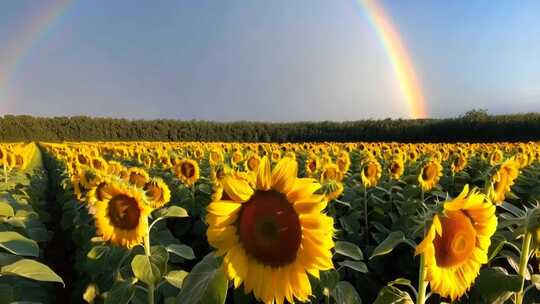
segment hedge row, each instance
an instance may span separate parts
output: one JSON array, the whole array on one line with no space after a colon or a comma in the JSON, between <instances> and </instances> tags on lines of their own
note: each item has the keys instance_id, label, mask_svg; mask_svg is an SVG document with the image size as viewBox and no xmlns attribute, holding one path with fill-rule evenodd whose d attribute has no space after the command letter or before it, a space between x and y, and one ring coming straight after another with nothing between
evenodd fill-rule
<instances>
[{"instance_id":1,"label":"hedge row","mask_svg":"<svg viewBox=\"0 0 540 304\"><path fill-rule=\"evenodd\" d=\"M433 142L458 142L535 141L540 140L540 113L491 116L482 111L473 110L458 118L440 119L423 119L409 120L401 119L369 120L342 122L305 122L283 123L255 122L244 121L238 122L184 121L176 120L135 120L104 118L92 118L83 116L46 118L40 117L6 115L0 118L0 141L132 141L232 141L255 142L313 142L336 141L342 142L363 141Z\"/></svg>"}]
</instances>

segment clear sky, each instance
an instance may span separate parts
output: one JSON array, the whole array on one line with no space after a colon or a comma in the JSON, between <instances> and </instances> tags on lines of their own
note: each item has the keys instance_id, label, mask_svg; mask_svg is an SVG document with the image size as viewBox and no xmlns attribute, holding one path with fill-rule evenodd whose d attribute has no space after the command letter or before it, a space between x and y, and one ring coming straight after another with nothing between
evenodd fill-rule
<instances>
[{"instance_id":1,"label":"clear sky","mask_svg":"<svg viewBox=\"0 0 540 304\"><path fill-rule=\"evenodd\" d=\"M88 115L105 117L283 121L328 120L355 120L371 118L406 117L410 115L388 54L367 15L366 8L357 1L334 0L212 1L145 1L123 0L71 1L61 13L36 31L26 44L20 42L35 18L56 0L0 0L0 116L7 113L46 116ZM486 109L492 114L540 111L540 1L467 0L461 1L408 1L379 1L402 40L420 82L429 117L446 117L459 115L473 108Z\"/></svg>"}]
</instances>

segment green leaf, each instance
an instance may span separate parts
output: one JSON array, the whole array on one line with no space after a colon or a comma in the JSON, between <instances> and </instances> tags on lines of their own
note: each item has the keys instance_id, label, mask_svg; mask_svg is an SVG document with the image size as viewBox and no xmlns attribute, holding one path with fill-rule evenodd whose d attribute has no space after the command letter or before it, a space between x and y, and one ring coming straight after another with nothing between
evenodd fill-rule
<instances>
[{"instance_id":1,"label":"green leaf","mask_svg":"<svg viewBox=\"0 0 540 304\"><path fill-rule=\"evenodd\" d=\"M164 277L167 282L179 289L183 288L182 287L183 282L185 278L189 273L185 271L181 270L177 271L171 271L167 273Z\"/></svg>"},{"instance_id":2,"label":"green leaf","mask_svg":"<svg viewBox=\"0 0 540 304\"><path fill-rule=\"evenodd\" d=\"M336 241L335 243L335 247L336 253L349 257L355 260L361 260L363 259L363 255L361 249L356 245L352 243L344 241Z\"/></svg>"},{"instance_id":3,"label":"green leaf","mask_svg":"<svg viewBox=\"0 0 540 304\"><path fill-rule=\"evenodd\" d=\"M39 254L39 248L37 244L34 240L29 239L20 234L16 232L9 231L0 232L0 247L1 247L14 254L26 256L30 256L37 257Z\"/></svg>"},{"instance_id":4,"label":"green leaf","mask_svg":"<svg viewBox=\"0 0 540 304\"><path fill-rule=\"evenodd\" d=\"M395 279L395 280L388 283L388 286L399 285L412 286L410 280L403 278L397 278L399 279Z\"/></svg>"},{"instance_id":5,"label":"green leaf","mask_svg":"<svg viewBox=\"0 0 540 304\"><path fill-rule=\"evenodd\" d=\"M391 232L386 238L386 239L379 244L374 250L370 258L368 259L371 259L377 256L385 255L391 252L395 247L401 243L405 242L406 243L407 241L402 231L396 231L395 232Z\"/></svg>"},{"instance_id":6,"label":"green leaf","mask_svg":"<svg viewBox=\"0 0 540 304\"><path fill-rule=\"evenodd\" d=\"M169 258L169 254L165 247L163 246L152 246L151 249L151 255L150 260L153 264L157 266L161 273L164 274L167 272L167 265Z\"/></svg>"},{"instance_id":7,"label":"green leaf","mask_svg":"<svg viewBox=\"0 0 540 304\"><path fill-rule=\"evenodd\" d=\"M349 283L345 281L342 281L337 283L334 289L332 290L331 295L333 297L337 304L361 304L362 302L357 292L353 286Z\"/></svg>"},{"instance_id":8,"label":"green leaf","mask_svg":"<svg viewBox=\"0 0 540 304\"><path fill-rule=\"evenodd\" d=\"M326 288L329 290L333 290L338 282L339 282L340 277L339 273L335 270L330 270L328 271L321 271L320 274L320 284L322 288Z\"/></svg>"},{"instance_id":9,"label":"green leaf","mask_svg":"<svg viewBox=\"0 0 540 304\"><path fill-rule=\"evenodd\" d=\"M414 304L410 296L407 292L401 290L393 286L385 286L380 290L374 303L372 304L386 304L390 303L395 304Z\"/></svg>"},{"instance_id":10,"label":"green leaf","mask_svg":"<svg viewBox=\"0 0 540 304\"><path fill-rule=\"evenodd\" d=\"M366 264L364 262L356 261L350 261L349 260L345 261L339 262L339 265L349 268L362 273L367 273L368 271Z\"/></svg>"},{"instance_id":11,"label":"green leaf","mask_svg":"<svg viewBox=\"0 0 540 304\"><path fill-rule=\"evenodd\" d=\"M509 275L505 268L499 267L494 267L492 268L485 268L480 271L480 274L477 279L470 294L471 302L476 303L484 302L491 303L503 303L515 292L519 291L521 287L521 276L517 275Z\"/></svg>"},{"instance_id":12,"label":"green leaf","mask_svg":"<svg viewBox=\"0 0 540 304\"><path fill-rule=\"evenodd\" d=\"M99 259L110 250L110 247L106 246L104 246L98 245L100 246L95 246L91 248L91 250L87 253L87 257L91 259Z\"/></svg>"},{"instance_id":13,"label":"green leaf","mask_svg":"<svg viewBox=\"0 0 540 304\"><path fill-rule=\"evenodd\" d=\"M128 304L133 297L135 289L131 282L119 282L115 283L105 298L104 304Z\"/></svg>"},{"instance_id":14,"label":"green leaf","mask_svg":"<svg viewBox=\"0 0 540 304\"><path fill-rule=\"evenodd\" d=\"M212 252L203 258L192 270L186 278L182 289L177 298L178 301L186 304L197 304L201 303L208 304L221 304L225 302L228 286L228 282L221 268L221 264Z\"/></svg>"},{"instance_id":15,"label":"green leaf","mask_svg":"<svg viewBox=\"0 0 540 304\"><path fill-rule=\"evenodd\" d=\"M136 277L143 282L150 285L155 285L161 280L162 274L160 270L157 265L153 264L148 256L139 254L134 257L131 263L132 270Z\"/></svg>"},{"instance_id":16,"label":"green leaf","mask_svg":"<svg viewBox=\"0 0 540 304\"><path fill-rule=\"evenodd\" d=\"M5 202L1 201L3 202L0 202L0 216L9 217L13 217L14 215L14 211L12 207L9 203Z\"/></svg>"},{"instance_id":17,"label":"green leaf","mask_svg":"<svg viewBox=\"0 0 540 304\"><path fill-rule=\"evenodd\" d=\"M195 258L194 252L193 252L192 248L186 245L171 244L166 247L167 251L185 259L191 260Z\"/></svg>"},{"instance_id":18,"label":"green leaf","mask_svg":"<svg viewBox=\"0 0 540 304\"><path fill-rule=\"evenodd\" d=\"M172 206L170 207L161 209L157 211L157 216L160 218L165 218L176 217L180 218L189 216L186 210L185 209L178 206Z\"/></svg>"},{"instance_id":19,"label":"green leaf","mask_svg":"<svg viewBox=\"0 0 540 304\"><path fill-rule=\"evenodd\" d=\"M2 275L14 275L40 281L54 282L58 282L65 286L65 285L61 277L60 277L52 270L47 266L39 262L33 260L27 259L21 259L11 264L1 267L0 271Z\"/></svg>"}]
</instances>

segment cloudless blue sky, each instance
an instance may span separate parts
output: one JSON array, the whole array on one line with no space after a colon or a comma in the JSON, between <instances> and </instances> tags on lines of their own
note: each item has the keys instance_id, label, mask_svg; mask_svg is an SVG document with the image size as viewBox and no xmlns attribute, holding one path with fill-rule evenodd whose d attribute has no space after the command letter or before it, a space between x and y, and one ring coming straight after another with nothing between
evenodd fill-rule
<instances>
[{"instance_id":1,"label":"cloudless blue sky","mask_svg":"<svg viewBox=\"0 0 540 304\"><path fill-rule=\"evenodd\" d=\"M283 121L306 120L351 120L371 118L408 117L408 112L386 52L358 2L338 0L256 1L112 1L75 1L50 29L35 42L11 76L4 99L0 101L0 109L10 113L46 116L82 115L113 117ZM381 1L402 37L422 83L430 117L455 116L473 108L487 109L491 114L540 111L540 1L429 1ZM14 35L46 1L14 0L0 2L0 59L4 44L15 39Z\"/></svg>"}]
</instances>

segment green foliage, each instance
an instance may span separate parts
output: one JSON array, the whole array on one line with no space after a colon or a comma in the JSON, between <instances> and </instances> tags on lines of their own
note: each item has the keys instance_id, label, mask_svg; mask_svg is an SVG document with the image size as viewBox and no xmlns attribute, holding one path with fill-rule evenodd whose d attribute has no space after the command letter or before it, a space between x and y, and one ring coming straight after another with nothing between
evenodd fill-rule
<instances>
[{"instance_id":1,"label":"green foliage","mask_svg":"<svg viewBox=\"0 0 540 304\"><path fill-rule=\"evenodd\" d=\"M162 120L135 120L104 118L92 118L83 116L43 118L24 115L6 115L0 118L0 141L91 141L104 140L117 141L121 140L154 141L234 141L257 142L348 141L396 141L419 142L423 141L436 142L478 141L527 141L540 139L540 114L489 115L484 110L473 110L458 118L440 119L421 119L409 120L399 119L369 120L342 122L318 122L272 123L243 121L239 122L225 122Z\"/></svg>"}]
</instances>

